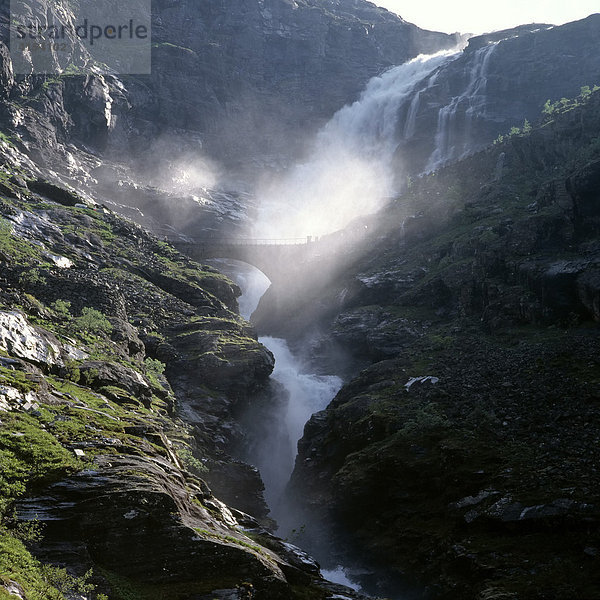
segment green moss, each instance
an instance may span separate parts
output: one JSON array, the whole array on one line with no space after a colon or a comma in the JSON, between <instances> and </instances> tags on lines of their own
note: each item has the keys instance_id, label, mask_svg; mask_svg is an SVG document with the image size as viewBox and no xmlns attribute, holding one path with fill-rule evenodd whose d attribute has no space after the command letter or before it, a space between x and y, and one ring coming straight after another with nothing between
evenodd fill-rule
<instances>
[{"instance_id":1,"label":"green moss","mask_svg":"<svg viewBox=\"0 0 600 600\"><path fill-rule=\"evenodd\" d=\"M32 264L37 265L44 262L43 258L38 247L25 240L13 234L12 224L4 218L0 217L0 253L9 258L12 263L27 265Z\"/></svg>"},{"instance_id":2,"label":"green moss","mask_svg":"<svg viewBox=\"0 0 600 600\"><path fill-rule=\"evenodd\" d=\"M177 45L167 42L163 42L161 43L156 43L152 44L152 47L158 49L173 48L195 56L196 52L189 48Z\"/></svg>"},{"instance_id":3,"label":"green moss","mask_svg":"<svg viewBox=\"0 0 600 600\"><path fill-rule=\"evenodd\" d=\"M16 539L6 532L0 532L0 578L6 581L11 580L15 581L21 585L30 600L48 600L65 598L56 589L52 589L44 579L40 562L34 559L23 543ZM7 596L13 599L14 596Z\"/></svg>"},{"instance_id":4,"label":"green moss","mask_svg":"<svg viewBox=\"0 0 600 600\"><path fill-rule=\"evenodd\" d=\"M24 544L5 530L0 529L0 581L14 581L21 585L28 600L65 600L66 596L71 597L75 594L84 594L88 597L100 600L102 595L92 594L96 586L88 582L92 574L91 570L81 577L71 576L65 569L42 563L32 556ZM6 598L16 598L5 593Z\"/></svg>"},{"instance_id":5,"label":"green moss","mask_svg":"<svg viewBox=\"0 0 600 600\"><path fill-rule=\"evenodd\" d=\"M193 455L192 450L188 447L181 447L176 450L178 456L184 465L187 469L193 472L204 473L208 472L208 469L204 463Z\"/></svg>"},{"instance_id":6,"label":"green moss","mask_svg":"<svg viewBox=\"0 0 600 600\"><path fill-rule=\"evenodd\" d=\"M26 465L29 480L45 480L54 478L76 469L77 465L71 454L60 445L54 436L43 430L39 421L29 415L13 413L7 413L3 415L3 427L0 433L0 448L11 453Z\"/></svg>"},{"instance_id":7,"label":"green moss","mask_svg":"<svg viewBox=\"0 0 600 600\"><path fill-rule=\"evenodd\" d=\"M261 547L254 544L248 538L248 541L229 535L221 534L201 528L195 528L195 531L202 536L223 542L228 542L235 545L252 550L267 559L272 561L273 557Z\"/></svg>"},{"instance_id":8,"label":"green moss","mask_svg":"<svg viewBox=\"0 0 600 600\"><path fill-rule=\"evenodd\" d=\"M37 391L40 385L24 372L10 369L4 367L0 367L0 385L6 385L18 389L20 392L25 393L32 391Z\"/></svg>"}]
</instances>

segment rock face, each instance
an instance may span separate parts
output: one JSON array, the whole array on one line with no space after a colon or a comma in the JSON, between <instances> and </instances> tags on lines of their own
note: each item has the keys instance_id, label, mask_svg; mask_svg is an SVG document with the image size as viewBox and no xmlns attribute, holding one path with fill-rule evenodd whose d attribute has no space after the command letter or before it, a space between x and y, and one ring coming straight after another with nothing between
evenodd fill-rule
<instances>
[{"instance_id":1,"label":"rock face","mask_svg":"<svg viewBox=\"0 0 600 600\"><path fill-rule=\"evenodd\" d=\"M414 182L410 190L367 223L375 231L362 256L340 266L336 278L310 294L323 300L318 313L312 300L289 307L288 335L299 335L316 316L321 320L323 344L333 341L364 370L344 387L326 410L313 416L304 431L289 494L304 510L298 521L307 523L306 543L317 553L337 551L319 534L330 526L340 554L372 569L360 579L374 593L392 596L412 587L418 597L462 598L511 597L594 597L600 592L591 557L598 545L597 524L600 514L595 498L599 490L597 436L590 424L598 421L598 230L596 222L600 97L597 93L546 119L531 131ZM578 573L576 580L563 574L562 568ZM316 264L306 266L311 282Z\"/></svg>"},{"instance_id":2,"label":"rock face","mask_svg":"<svg viewBox=\"0 0 600 600\"><path fill-rule=\"evenodd\" d=\"M454 47L456 37L424 31L367 2L344 0L328 2L274 0L233 3L213 0L199 5L193 2L157 2L153 8L153 75L122 78L111 76L14 77L6 47L1 68L4 96L0 113L2 130L17 135L12 148L5 150L14 162L25 164L40 178L35 191L53 197L50 180L77 188L81 196L111 203L132 218L160 228L160 234L173 233L165 224L193 236L201 228L206 234L239 233L248 217L251 197L232 190L240 185L225 183L226 190L215 189L230 172L247 183L256 179L265 167L280 169L303 150L307 139L337 110L356 99L370 77L419 54ZM472 39L465 52L421 82L398 111L397 140L400 185L404 185L406 173L418 173L477 149L526 120L534 120L547 100L574 96L581 87L600 79L597 55L593 50L598 31L597 15L583 21L559 27L532 26ZM6 41L8 17L5 13L2 32ZM67 202L78 203L78 194L68 194Z\"/></svg>"},{"instance_id":3,"label":"rock face","mask_svg":"<svg viewBox=\"0 0 600 600\"><path fill-rule=\"evenodd\" d=\"M258 341L254 328L237 314L238 288L224 276L181 255L175 249L106 209L96 210L69 201L71 192L54 187L25 185L32 172L11 172L5 165L0 213L0 504L0 594L11 593L23 598L74 597L96 600L102 592L115 599L168 597L189 600L200 598L327 598L338 592L355 599L361 595L323 581L317 565L303 553L273 536L259 472L232 457L233 450L242 444L244 433L236 419L238 412L251 410L254 394L265 395L274 357Z\"/></svg>"},{"instance_id":4,"label":"rock face","mask_svg":"<svg viewBox=\"0 0 600 600\"><path fill-rule=\"evenodd\" d=\"M245 548L240 537L238 545L225 524L235 525L236 521L226 508L218 505L198 482L188 479L169 462L158 458L148 459L122 456L98 459L94 470L85 471L50 486L41 497L21 502L17 507L22 519L38 519L47 525L45 536L48 541L69 539L72 544L83 544L90 562L135 580L144 580L152 587L167 584L188 585L188 594L211 591L209 581L226 583L225 572L238 573L242 580L262 579L266 581L265 598L270 593L277 597L285 587L283 574L267 551L250 550L250 541ZM50 560L54 559L51 546L46 551ZM197 501L190 503L190 494ZM45 551L42 544L40 555Z\"/></svg>"},{"instance_id":5,"label":"rock face","mask_svg":"<svg viewBox=\"0 0 600 600\"><path fill-rule=\"evenodd\" d=\"M415 173L432 170L484 147L500 135L506 135L512 127L522 127L525 120L537 120L547 100L554 101L577 96L583 86L594 86L600 79L600 61L594 47L600 28L600 15L595 14L583 20L558 27L539 25L524 26L512 30L471 38L464 53L438 70L415 88L415 92L401 109L399 116L399 143L397 154L402 169ZM412 125L404 127L409 120Z\"/></svg>"}]
</instances>

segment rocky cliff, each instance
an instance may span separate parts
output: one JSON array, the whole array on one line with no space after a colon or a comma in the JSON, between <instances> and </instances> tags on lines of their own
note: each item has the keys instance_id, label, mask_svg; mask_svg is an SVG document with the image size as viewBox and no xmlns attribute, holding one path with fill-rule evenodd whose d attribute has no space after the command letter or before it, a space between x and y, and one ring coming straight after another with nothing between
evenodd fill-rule
<instances>
[{"instance_id":1,"label":"rocky cliff","mask_svg":"<svg viewBox=\"0 0 600 600\"><path fill-rule=\"evenodd\" d=\"M227 2L218 0L199 4L192 2L157 2L154 19L155 27L154 75L148 82L157 112L148 114L141 104L133 112L148 120L158 133L187 129L196 131L204 137L206 150L213 156L245 161L249 157L292 155L295 145L342 106L356 98L367 80L393 65L401 63L421 53L427 53L454 46L455 37L423 30L368 2L352 0L314 1L262 0Z\"/></svg>"},{"instance_id":2,"label":"rocky cliff","mask_svg":"<svg viewBox=\"0 0 600 600\"><path fill-rule=\"evenodd\" d=\"M365 221L375 233L358 253L354 241L330 281L311 295L305 307L295 305L286 324L287 335L295 335L319 318L326 332L313 350L319 357L333 346L367 368L349 382L326 410L315 415L306 426L289 492L303 510L309 533L305 542L321 553L325 540L318 534L331 522L338 552L371 564L371 573L363 571L362 582L378 593L438 598L593 598L600 592L595 566L598 553L598 464L598 347L599 247L598 243L600 94L586 93L553 109L534 127L448 168L422 178L378 216Z\"/></svg>"},{"instance_id":3,"label":"rocky cliff","mask_svg":"<svg viewBox=\"0 0 600 600\"><path fill-rule=\"evenodd\" d=\"M547 100L555 101L576 96L582 86L592 86L600 82L600 59L596 50L596 41L600 28L600 13L586 19L558 27L536 24L471 38L464 52L429 76L415 88L414 92L399 109L397 159L403 170L416 173L434 169L463 157L489 144L500 135L507 133L513 126L522 127L525 120L535 121Z\"/></svg>"},{"instance_id":4,"label":"rocky cliff","mask_svg":"<svg viewBox=\"0 0 600 600\"><path fill-rule=\"evenodd\" d=\"M20 149L48 178L73 185L91 196L147 210L163 223L173 204L181 205L181 212L195 213L195 222L205 229L218 226L224 219L230 227L246 203L228 195L212 196L205 188L218 183L220 168L243 172L246 179L257 176L256 165L283 164L301 148L307 135L358 94L369 77L422 52L430 52L455 45L455 37L424 31L367 2L350 0L325 2L274 0L227 2L215 0L208 2L154 2L152 6L152 76L78 75L57 63L55 76L14 76L8 48L10 17L8 3L3 3L0 24L2 43L0 129L17 134ZM73 18L72 6L39 2L40 18L63 24ZM155 185L172 194L167 200L156 192ZM70 52L85 54L74 40ZM186 219L171 224L180 227Z\"/></svg>"},{"instance_id":5,"label":"rocky cliff","mask_svg":"<svg viewBox=\"0 0 600 600\"><path fill-rule=\"evenodd\" d=\"M1 174L0 237L0 597L9 599L157 599L332 597L336 593L353 596L351 591L324 583L315 562L293 546L272 536L258 471L232 458L231 447L245 435L234 417L239 410L249 411L255 394L268 398L268 378L273 366L273 355L257 341L253 327L237 315L238 287L211 268L194 263L148 233L103 207L89 208L67 190L42 182L21 166L12 169L6 162ZM10 155L11 141L2 139L3 153Z\"/></svg>"},{"instance_id":6,"label":"rocky cliff","mask_svg":"<svg viewBox=\"0 0 600 600\"><path fill-rule=\"evenodd\" d=\"M269 410L272 355L257 342L255 329L237 315L237 286L210 268L199 265L113 212L112 207L145 223L210 234L241 230L253 200L247 193L215 190L222 174L212 157L247 178L249 153L260 167L278 168L334 110L355 97L369 77L416 54L451 47L454 37L423 31L364 1L283 0L190 2L154 2L154 73L144 78L97 75L15 76L6 46L0 44L0 152L3 164L0 180L0 598L170 599L359 597L323 581L313 560L273 534L258 472L231 455L245 438L238 416ZM290 492L299 503L299 525L306 524L306 543L367 567L361 582L378 593L455 598L598 597L597 410L599 99L590 89L575 100L548 105L545 121L449 168L411 181L409 189L378 214L321 240L322 255L296 270L285 288L274 286L255 318L261 329L294 338L321 330L311 353L353 377L329 408L308 423ZM410 122L410 172L447 162L538 115L546 100L576 95L582 86L598 82L597 17L559 28L530 27L472 40L466 52L422 83L398 123ZM71 2L38 3L60 20L71 11ZM332 525L334 547L312 531ZM6 40L7 12L0 23Z\"/></svg>"}]
</instances>

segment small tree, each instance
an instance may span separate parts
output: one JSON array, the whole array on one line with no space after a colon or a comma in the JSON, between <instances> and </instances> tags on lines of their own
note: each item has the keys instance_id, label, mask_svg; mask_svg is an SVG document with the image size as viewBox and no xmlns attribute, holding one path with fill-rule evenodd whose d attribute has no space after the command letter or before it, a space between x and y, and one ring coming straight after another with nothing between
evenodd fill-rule
<instances>
[{"instance_id":1,"label":"small tree","mask_svg":"<svg viewBox=\"0 0 600 600\"><path fill-rule=\"evenodd\" d=\"M75 326L81 330L98 335L102 333L109 333L112 331L113 327L103 313L95 309L87 307L84 307L81 312L81 316L75 319Z\"/></svg>"},{"instance_id":2,"label":"small tree","mask_svg":"<svg viewBox=\"0 0 600 600\"><path fill-rule=\"evenodd\" d=\"M70 311L71 303L72 302L59 299L52 303L51 306L52 309L56 315L58 317L62 319L70 319L71 315Z\"/></svg>"},{"instance_id":3,"label":"small tree","mask_svg":"<svg viewBox=\"0 0 600 600\"><path fill-rule=\"evenodd\" d=\"M521 130L519 127L513 126L510 131L509 133L510 137L516 136L520 135L521 131Z\"/></svg>"}]
</instances>

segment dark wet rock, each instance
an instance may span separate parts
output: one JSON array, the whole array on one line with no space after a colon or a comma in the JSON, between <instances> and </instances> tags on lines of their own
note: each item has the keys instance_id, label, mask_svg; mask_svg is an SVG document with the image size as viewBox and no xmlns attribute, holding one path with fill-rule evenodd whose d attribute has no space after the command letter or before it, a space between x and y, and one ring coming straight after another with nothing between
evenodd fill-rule
<instances>
[{"instance_id":1,"label":"dark wet rock","mask_svg":"<svg viewBox=\"0 0 600 600\"><path fill-rule=\"evenodd\" d=\"M67 206L74 206L82 203L82 199L77 194L62 187L57 186L50 182L40 179L27 182L27 187L32 191L60 204Z\"/></svg>"},{"instance_id":2,"label":"dark wet rock","mask_svg":"<svg viewBox=\"0 0 600 600\"><path fill-rule=\"evenodd\" d=\"M327 410L313 416L306 426L289 492L304 510L298 520L309 522L306 544L318 556L331 549L319 535L330 524L339 550L351 560L355 554L376 572L394 573L407 584L412 580L408 573L423 572L422 581L439 581L440 572L457 597L468 595L490 576L490 564L498 577L511 577L525 559L545 570L559 555L566 564L579 565L580 547L595 544L595 526L600 514L589 492L599 484L594 434L585 423L594 422L598 408L594 388L596 360L591 357L597 346L594 333L582 331L548 344L517 338L513 347L459 335L446 346L414 345L401 353L399 359L375 364L342 389ZM437 385L412 386L407 394L405 384L423 368L439 377ZM465 549L460 558L449 559L449 546L457 544ZM582 576L590 586L593 576L588 569ZM502 543L503 555L494 554L498 543ZM524 545L526 540L535 540L534 546ZM525 597L537 597L530 589ZM560 380L552 375L559 368Z\"/></svg>"},{"instance_id":3,"label":"dark wet rock","mask_svg":"<svg viewBox=\"0 0 600 600\"><path fill-rule=\"evenodd\" d=\"M274 359L270 351L257 341L254 333L243 325L216 319L205 319L194 323L183 331L178 330L173 342L176 349L194 361L194 371L185 370L185 377L191 378L201 385L207 385L215 390L229 393L234 396L247 397L250 392L257 391L261 383L265 383L274 366Z\"/></svg>"},{"instance_id":4,"label":"dark wet rock","mask_svg":"<svg viewBox=\"0 0 600 600\"><path fill-rule=\"evenodd\" d=\"M413 343L415 339L423 335L426 328L425 324L396 315L382 307L359 309L338 315L333 324L333 334L337 342L350 350L355 357L367 357L372 360L383 359L387 357L396 355L401 349Z\"/></svg>"},{"instance_id":5,"label":"dark wet rock","mask_svg":"<svg viewBox=\"0 0 600 600\"><path fill-rule=\"evenodd\" d=\"M122 346L126 349L128 355L133 359L143 359L145 355L145 347L138 334L138 331L130 324L122 320L113 317L109 319L112 327L111 338L114 342Z\"/></svg>"},{"instance_id":6,"label":"dark wet rock","mask_svg":"<svg viewBox=\"0 0 600 600\"><path fill-rule=\"evenodd\" d=\"M84 544L91 559L122 575L158 584L212 580L252 581L258 588L266 586L276 590L283 586L284 579L276 564L242 545L237 545L225 517L190 502L187 487L194 487L193 481L184 481L182 474L164 460L126 457L98 458L96 470L86 471L53 485L44 491L44 495L21 502L17 508L22 519L36 518L47 526L43 545L60 539ZM273 583L266 583L270 576Z\"/></svg>"},{"instance_id":7,"label":"dark wet rock","mask_svg":"<svg viewBox=\"0 0 600 600\"><path fill-rule=\"evenodd\" d=\"M239 461L208 461L207 466L208 472L203 476L215 494L231 507L248 514L265 524L273 525L268 516L269 511L263 495L264 487L260 474L256 468Z\"/></svg>"},{"instance_id":8,"label":"dark wet rock","mask_svg":"<svg viewBox=\"0 0 600 600\"><path fill-rule=\"evenodd\" d=\"M139 399L141 403L149 406L151 395L151 389L147 380L138 372L131 368L113 362L99 361L86 361L78 366L83 381L92 388L97 389L116 387L126 392L135 398Z\"/></svg>"},{"instance_id":9,"label":"dark wet rock","mask_svg":"<svg viewBox=\"0 0 600 600\"><path fill-rule=\"evenodd\" d=\"M600 268L583 272L578 278L577 282L579 298L583 304L593 316L596 321L600 321Z\"/></svg>"},{"instance_id":10,"label":"dark wet rock","mask_svg":"<svg viewBox=\"0 0 600 600\"><path fill-rule=\"evenodd\" d=\"M579 231L589 231L597 233L600 229L600 161L596 161L588 164L576 173L567 179L566 186L574 205L574 214Z\"/></svg>"}]
</instances>

